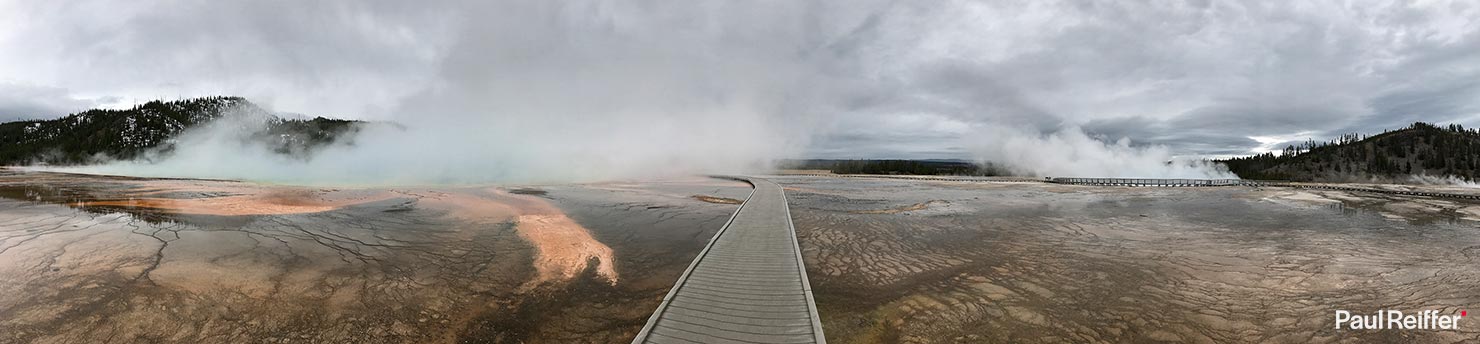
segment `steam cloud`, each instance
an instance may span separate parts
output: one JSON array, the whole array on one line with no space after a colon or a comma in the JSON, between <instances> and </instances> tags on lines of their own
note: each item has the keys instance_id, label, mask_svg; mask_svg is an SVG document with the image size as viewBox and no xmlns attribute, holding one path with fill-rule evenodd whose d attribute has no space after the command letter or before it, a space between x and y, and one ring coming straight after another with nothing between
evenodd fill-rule
<instances>
[{"instance_id":1,"label":"steam cloud","mask_svg":"<svg viewBox=\"0 0 1480 344\"><path fill-rule=\"evenodd\" d=\"M1480 188L1480 183L1473 182L1454 176L1435 176L1424 174L1417 175L1409 175L1407 182L1415 184L1432 185L1446 185L1470 188Z\"/></svg>"},{"instance_id":2,"label":"steam cloud","mask_svg":"<svg viewBox=\"0 0 1480 344\"><path fill-rule=\"evenodd\" d=\"M1053 133L1036 135L1024 130L992 129L982 133L982 137L976 140L974 152L979 153L978 160L985 162L1004 162L1008 169L1018 174L1034 176L1131 178L1186 178L1239 179L1223 166L1199 159L1177 158L1165 146L1132 147L1128 138L1122 138L1112 143L1091 138L1077 127L1068 127Z\"/></svg>"},{"instance_id":3,"label":"steam cloud","mask_svg":"<svg viewBox=\"0 0 1480 344\"><path fill-rule=\"evenodd\" d=\"M447 39L429 54L436 67L425 87L394 101L386 117L403 126L373 125L363 128L351 143L328 146L307 160L274 155L265 146L228 139L245 124L211 125L185 135L174 155L155 162L127 161L81 169L85 172L242 179L296 183L456 183L574 181L700 173L750 172L767 169L773 159L805 156L812 139L844 123L866 123L878 117L923 112L974 124L957 138L963 157L989 161L1026 175L1226 178L1232 175L1205 164L1175 159L1165 146L1133 147L1124 141L1106 142L1090 138L1054 109L1037 106L1017 92L1019 77L995 74L1006 66L967 64L940 39L987 31L961 23L980 21L928 6L857 2L784 2L767 4L692 2L640 4L499 1L464 4L442 11ZM983 48L995 45L967 40L956 43ZM379 35L398 32L393 28L376 28Z\"/></svg>"},{"instance_id":4,"label":"steam cloud","mask_svg":"<svg viewBox=\"0 0 1480 344\"><path fill-rule=\"evenodd\" d=\"M809 104L796 100L823 97L813 83L823 78L802 49L820 33L804 4L781 4L761 10L710 4L670 4L649 8L631 8L600 3L570 6L546 2L474 4L467 13L501 13L496 19L462 21L450 50L444 53L436 85L403 100L393 112L400 127L375 124L362 129L352 144L334 145L305 160L277 156L260 145L222 138L241 130L242 122L207 126L185 135L174 155L157 162L130 161L80 169L86 172L243 179L298 183L454 183L571 181L709 172L766 170L772 158L805 146L809 119L790 115L809 111Z\"/></svg>"}]
</instances>

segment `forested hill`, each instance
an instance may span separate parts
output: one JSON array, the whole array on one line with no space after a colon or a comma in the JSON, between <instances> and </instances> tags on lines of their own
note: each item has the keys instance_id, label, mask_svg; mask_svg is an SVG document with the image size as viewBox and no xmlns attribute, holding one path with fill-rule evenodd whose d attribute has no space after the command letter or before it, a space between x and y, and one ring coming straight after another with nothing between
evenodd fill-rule
<instances>
[{"instance_id":1,"label":"forested hill","mask_svg":"<svg viewBox=\"0 0 1480 344\"><path fill-rule=\"evenodd\" d=\"M1374 180L1406 181L1412 175L1451 176L1473 181L1480 176L1480 130L1462 128L1458 125L1438 126L1420 122L1404 129L1389 131L1370 137L1362 137L1352 134L1330 142L1308 142L1300 146L1289 146L1280 154L1269 153L1220 161L1228 166L1230 170L1245 179L1270 179L1304 181L1365 181Z\"/></svg>"},{"instance_id":2,"label":"forested hill","mask_svg":"<svg viewBox=\"0 0 1480 344\"><path fill-rule=\"evenodd\" d=\"M286 119L273 115L241 97L207 97L173 101L151 101L126 110L94 109L51 120L28 120L0 124L0 165L29 165L33 164L76 165L107 159L133 159L149 152L170 152L176 137L187 130L220 119L229 114L247 116L262 123L241 134L261 139L281 154L300 154L357 131L357 121L316 118L310 120Z\"/></svg>"}]
</instances>

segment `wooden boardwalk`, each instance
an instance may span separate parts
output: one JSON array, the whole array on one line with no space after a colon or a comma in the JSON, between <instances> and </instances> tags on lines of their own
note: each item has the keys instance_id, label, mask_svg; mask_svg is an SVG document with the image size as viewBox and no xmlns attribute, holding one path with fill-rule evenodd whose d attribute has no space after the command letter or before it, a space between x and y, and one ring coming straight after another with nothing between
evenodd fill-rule
<instances>
[{"instance_id":1,"label":"wooden boardwalk","mask_svg":"<svg viewBox=\"0 0 1480 344\"><path fill-rule=\"evenodd\" d=\"M633 343L825 343L810 286L805 272L785 196L780 186L770 181L756 178L742 178L754 185L754 191L681 276L635 339Z\"/></svg>"},{"instance_id":2,"label":"wooden boardwalk","mask_svg":"<svg viewBox=\"0 0 1480 344\"><path fill-rule=\"evenodd\" d=\"M1118 178L1050 178L1046 181L1053 183L1109 186L1140 186L1163 187L1196 186L1239 186L1262 187L1284 187L1288 188L1364 192L1401 195L1476 200L1480 200L1480 194L1406 190L1400 189L1385 189L1373 187L1357 186L1348 186L1339 184L1311 183L1259 180L1231 179L1140 179Z\"/></svg>"}]
</instances>

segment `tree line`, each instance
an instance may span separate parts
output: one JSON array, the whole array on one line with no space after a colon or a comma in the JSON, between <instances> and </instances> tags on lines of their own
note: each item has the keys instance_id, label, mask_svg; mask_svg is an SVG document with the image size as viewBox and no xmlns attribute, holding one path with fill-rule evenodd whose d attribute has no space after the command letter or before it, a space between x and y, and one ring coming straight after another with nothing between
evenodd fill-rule
<instances>
[{"instance_id":1,"label":"tree line","mask_svg":"<svg viewBox=\"0 0 1480 344\"><path fill-rule=\"evenodd\" d=\"M1468 128L1455 124L1441 126L1418 122L1405 128L1387 131L1373 136L1348 134L1329 141L1320 142L1309 140L1298 145L1288 145L1277 154L1269 152L1252 156L1221 160L1231 171L1245 179L1271 179L1309 181L1333 181L1394 178L1409 175L1453 176L1472 181L1480 176L1480 130Z\"/></svg>"}]
</instances>

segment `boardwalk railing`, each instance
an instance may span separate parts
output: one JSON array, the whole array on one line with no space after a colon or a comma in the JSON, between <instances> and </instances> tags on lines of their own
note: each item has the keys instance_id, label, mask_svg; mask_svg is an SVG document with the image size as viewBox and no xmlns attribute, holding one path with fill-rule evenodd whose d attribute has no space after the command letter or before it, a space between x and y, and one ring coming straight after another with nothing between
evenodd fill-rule
<instances>
[{"instance_id":1,"label":"boardwalk railing","mask_svg":"<svg viewBox=\"0 0 1480 344\"><path fill-rule=\"evenodd\" d=\"M1276 187L1323 190L1377 193L1400 195L1479 200L1480 194L1469 194L1403 190L1311 183L1302 183L1279 181L1230 179L1156 179L1134 178L1073 178L1055 177L1046 180L1052 183L1087 185L1153 187L1181 187L1226 186Z\"/></svg>"},{"instance_id":2,"label":"boardwalk railing","mask_svg":"<svg viewBox=\"0 0 1480 344\"><path fill-rule=\"evenodd\" d=\"M1032 177L981 176L934 175L899 175L877 174L832 174L810 173L792 173L778 175L787 177L798 176L830 177L853 178L894 179L932 181L982 182L1013 183L1037 183L1046 181L1045 179Z\"/></svg>"},{"instance_id":3,"label":"boardwalk railing","mask_svg":"<svg viewBox=\"0 0 1480 344\"><path fill-rule=\"evenodd\" d=\"M1090 185L1119 186L1143 186L1176 187L1219 186L1225 186L1242 185L1243 180L1233 179L1150 179L1140 178L1136 179L1128 178L1070 178L1057 177L1047 179L1051 183Z\"/></svg>"},{"instance_id":4,"label":"boardwalk railing","mask_svg":"<svg viewBox=\"0 0 1480 344\"><path fill-rule=\"evenodd\" d=\"M1400 195L1415 196L1480 200L1480 194L1467 194L1436 192L1404 190L1397 190L1347 186L1316 184L1311 184L1280 182L1262 182L1249 184L1253 186L1288 187L1292 188L1345 191L1378 193Z\"/></svg>"}]
</instances>

